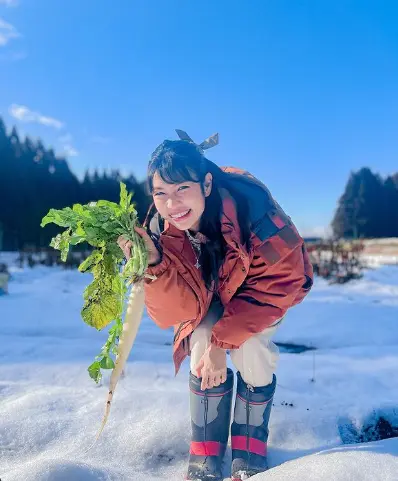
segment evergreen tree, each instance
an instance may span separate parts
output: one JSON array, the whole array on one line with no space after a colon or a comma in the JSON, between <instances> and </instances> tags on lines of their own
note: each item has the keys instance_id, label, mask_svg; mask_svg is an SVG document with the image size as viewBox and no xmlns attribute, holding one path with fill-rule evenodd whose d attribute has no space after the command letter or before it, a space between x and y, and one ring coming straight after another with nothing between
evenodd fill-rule
<instances>
[{"instance_id":1,"label":"evergreen tree","mask_svg":"<svg viewBox=\"0 0 398 481\"><path fill-rule=\"evenodd\" d=\"M363 168L359 171L351 174L346 186L345 191L339 200L335 215L332 222L333 231L336 237L353 238L363 238L382 237L388 235L392 235L393 230L391 226L387 225L386 218L386 188L385 184L379 175L375 175L369 168Z\"/></svg>"},{"instance_id":2,"label":"evergreen tree","mask_svg":"<svg viewBox=\"0 0 398 481\"><path fill-rule=\"evenodd\" d=\"M387 177L384 183L384 197L383 220L383 236L388 237L398 237L398 174L395 174L395 178L392 176Z\"/></svg>"},{"instance_id":3,"label":"evergreen tree","mask_svg":"<svg viewBox=\"0 0 398 481\"><path fill-rule=\"evenodd\" d=\"M27 246L37 247L42 246L48 246L50 240L58 231L57 226L49 225L43 230L40 226L41 220L50 208L60 209L78 203L85 203L101 199L119 202L120 180L126 183L128 190L136 192L134 199L136 203L142 221L149 205L149 199L133 175L124 180L118 171L114 170L109 174L104 171L101 175L96 169L92 175L87 170L81 183L70 170L67 161L63 158L58 158L52 149L46 149L41 141L34 142L28 137L22 142L15 127L8 136L4 122L0 119L0 220L3 249L10 250L22 249Z\"/></svg>"}]
</instances>

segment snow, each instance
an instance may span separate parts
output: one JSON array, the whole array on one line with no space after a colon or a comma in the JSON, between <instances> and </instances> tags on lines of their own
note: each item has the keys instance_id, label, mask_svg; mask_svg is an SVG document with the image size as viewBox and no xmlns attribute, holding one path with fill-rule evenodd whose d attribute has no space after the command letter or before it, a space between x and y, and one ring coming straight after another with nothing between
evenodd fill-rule
<instances>
[{"instance_id":1,"label":"snow","mask_svg":"<svg viewBox=\"0 0 398 481\"><path fill-rule=\"evenodd\" d=\"M275 337L277 341L296 343L326 349L359 346L375 346L398 345L398 266L383 266L377 269L367 270L364 278L359 281L349 283L344 286L330 285L323 279L317 279L315 289L297 309L292 309Z\"/></svg>"},{"instance_id":2,"label":"snow","mask_svg":"<svg viewBox=\"0 0 398 481\"><path fill-rule=\"evenodd\" d=\"M396 480L398 471L398 438L366 444L365 445L345 446L327 450L286 463L263 474L252 477L252 481L259 481L263 480L270 481L302 481L303 479L307 481L332 480L357 481L392 480Z\"/></svg>"},{"instance_id":3,"label":"snow","mask_svg":"<svg viewBox=\"0 0 398 481\"><path fill-rule=\"evenodd\" d=\"M187 361L176 378L171 360L172 331L159 329L145 316L130 356L126 374L117 387L108 424L97 444L88 451L99 428L105 406L108 375L99 387L89 378L86 369L100 349L107 335L85 325L80 316L83 289L90 279L87 275L57 267L18 268L13 266L8 296L0 296L0 477L2 481L147 481L184 479L190 436ZM398 438L373 441L372 433L381 417L398 430L398 384L395 379L398 368L398 266L382 266L367 270L363 279L344 285L330 285L322 279L317 279L313 290L304 302L290 311L275 337L276 342L300 344L317 349L297 354L282 352L277 372L278 383L270 424L269 453L270 470L251 479L266 480L396 480L398 469ZM230 453L226 454L225 477L229 475ZM4 257L12 266L15 256L1 254L0 263Z\"/></svg>"},{"instance_id":4,"label":"snow","mask_svg":"<svg viewBox=\"0 0 398 481\"><path fill-rule=\"evenodd\" d=\"M398 255L375 254L371 254L367 255L365 254L361 256L362 258L366 263L366 264L371 266L376 267L380 265L398 265Z\"/></svg>"}]
</instances>

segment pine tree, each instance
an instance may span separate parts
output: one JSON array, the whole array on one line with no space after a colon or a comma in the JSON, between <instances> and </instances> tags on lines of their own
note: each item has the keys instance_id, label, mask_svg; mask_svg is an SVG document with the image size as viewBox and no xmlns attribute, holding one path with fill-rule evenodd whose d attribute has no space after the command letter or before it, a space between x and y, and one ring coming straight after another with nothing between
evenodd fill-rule
<instances>
[{"instance_id":1,"label":"pine tree","mask_svg":"<svg viewBox=\"0 0 398 481\"><path fill-rule=\"evenodd\" d=\"M383 235L386 237L398 237L398 174L394 176L387 177L384 183L384 197L383 220Z\"/></svg>"},{"instance_id":2,"label":"pine tree","mask_svg":"<svg viewBox=\"0 0 398 481\"><path fill-rule=\"evenodd\" d=\"M368 238L385 236L388 232L392 232L391 227L386 227L385 211L386 203L385 184L379 175L375 175L369 168L363 168L355 173L351 173L344 192L339 200L335 215L332 224L333 231L336 237L353 238Z\"/></svg>"},{"instance_id":3,"label":"pine tree","mask_svg":"<svg viewBox=\"0 0 398 481\"><path fill-rule=\"evenodd\" d=\"M2 230L3 250L10 250L22 249L27 246L47 246L51 238L58 232L57 226L49 225L43 230L40 226L41 218L52 208L61 208L78 203L83 203L103 199L119 202L119 182L124 181L130 191L136 192L135 198L142 222L149 205L149 199L142 190L140 185L133 176L123 179L118 171L114 170L109 174L105 171L100 174L97 169L92 176L87 170L82 182L72 173L66 160L58 157L52 149L47 149L41 141L34 142L28 137L22 142L15 127L8 136L4 122L0 119L0 223Z\"/></svg>"}]
</instances>

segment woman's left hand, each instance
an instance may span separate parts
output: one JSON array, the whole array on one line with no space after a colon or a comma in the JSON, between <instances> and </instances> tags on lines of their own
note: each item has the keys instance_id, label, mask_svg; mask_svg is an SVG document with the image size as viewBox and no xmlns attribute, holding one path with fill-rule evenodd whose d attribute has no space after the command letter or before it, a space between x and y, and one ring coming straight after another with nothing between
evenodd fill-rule
<instances>
[{"instance_id":1,"label":"woman's left hand","mask_svg":"<svg viewBox=\"0 0 398 481\"><path fill-rule=\"evenodd\" d=\"M197 378L202 378L201 389L203 390L218 386L226 381L227 374L226 357L226 351L212 344L210 344L195 369Z\"/></svg>"}]
</instances>

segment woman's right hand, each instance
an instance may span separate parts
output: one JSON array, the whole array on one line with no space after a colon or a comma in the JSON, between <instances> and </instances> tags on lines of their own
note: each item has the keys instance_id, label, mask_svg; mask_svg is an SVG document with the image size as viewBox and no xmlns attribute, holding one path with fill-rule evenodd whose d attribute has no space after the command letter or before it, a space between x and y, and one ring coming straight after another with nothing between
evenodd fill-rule
<instances>
[{"instance_id":1,"label":"woman's right hand","mask_svg":"<svg viewBox=\"0 0 398 481\"><path fill-rule=\"evenodd\" d=\"M138 235L142 238L144 242L148 252L148 265L154 265L160 262L161 258L159 251L145 229L143 228L136 227L135 230ZM128 240L124 237L120 236L117 241L118 245L122 250L127 260L129 260L131 256L132 241Z\"/></svg>"}]
</instances>

